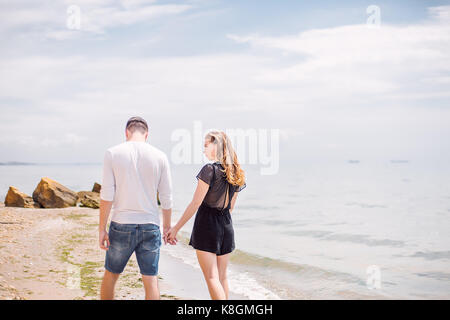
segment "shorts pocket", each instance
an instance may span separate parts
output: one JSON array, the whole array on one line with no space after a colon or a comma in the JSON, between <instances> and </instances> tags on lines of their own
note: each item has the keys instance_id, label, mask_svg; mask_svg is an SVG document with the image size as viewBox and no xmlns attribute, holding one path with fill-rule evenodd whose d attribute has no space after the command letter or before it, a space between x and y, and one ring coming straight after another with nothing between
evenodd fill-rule
<instances>
[{"instance_id":1,"label":"shorts pocket","mask_svg":"<svg viewBox=\"0 0 450 320\"><path fill-rule=\"evenodd\" d=\"M159 229L154 229L156 230L143 230L142 233L142 239L143 237L142 243L142 247L146 250L150 250L148 251L154 252L158 251L161 245L161 234Z\"/></svg>"},{"instance_id":2,"label":"shorts pocket","mask_svg":"<svg viewBox=\"0 0 450 320\"><path fill-rule=\"evenodd\" d=\"M110 225L109 236L110 244L111 248L117 250L121 251L128 250L130 246L131 236L131 231L125 231L117 229L114 225Z\"/></svg>"}]
</instances>

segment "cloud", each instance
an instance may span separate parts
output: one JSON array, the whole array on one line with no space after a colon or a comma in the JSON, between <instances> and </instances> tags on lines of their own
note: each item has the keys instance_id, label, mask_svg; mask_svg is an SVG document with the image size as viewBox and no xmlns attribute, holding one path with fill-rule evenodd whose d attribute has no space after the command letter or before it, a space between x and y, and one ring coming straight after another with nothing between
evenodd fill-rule
<instances>
[{"instance_id":1,"label":"cloud","mask_svg":"<svg viewBox=\"0 0 450 320\"><path fill-rule=\"evenodd\" d=\"M303 136L305 133L301 130L297 128L282 128L284 129L280 129L280 138L287 141L291 139L294 139Z\"/></svg>"},{"instance_id":2,"label":"cloud","mask_svg":"<svg viewBox=\"0 0 450 320\"><path fill-rule=\"evenodd\" d=\"M121 26L134 24L140 22L147 21L164 16L182 13L190 8L190 5L167 4L165 5L133 6L128 6L124 8L120 8L112 6L108 7L94 9L82 14L84 19L82 30L84 30L99 33L103 33L105 29Z\"/></svg>"},{"instance_id":3,"label":"cloud","mask_svg":"<svg viewBox=\"0 0 450 320\"><path fill-rule=\"evenodd\" d=\"M428 12L430 16L433 20L437 20L442 23L446 24L450 24L450 12L449 8L450 6L438 6L436 7L432 7L428 8Z\"/></svg>"},{"instance_id":4,"label":"cloud","mask_svg":"<svg viewBox=\"0 0 450 320\"><path fill-rule=\"evenodd\" d=\"M26 35L36 38L44 38L56 40L62 40L74 38L87 34L103 34L109 29L144 22L154 21L160 18L182 13L193 7L189 4L158 4L154 1L137 0L123 1L106 0L52 1L41 1L39 6L33 0L21 0L9 5L1 7L0 16L0 24L3 35L20 34L22 37ZM71 21L79 21L75 24Z\"/></svg>"},{"instance_id":5,"label":"cloud","mask_svg":"<svg viewBox=\"0 0 450 320\"><path fill-rule=\"evenodd\" d=\"M371 96L396 99L406 98L411 94L423 98L448 97L450 93L446 80L450 71L450 19L450 6L429 8L430 19L418 24L401 26L382 24L380 28L371 28L365 25L351 25L320 29L307 30L295 35L272 37L254 34L248 35L227 34L228 38L240 44L248 44L256 51L266 49L267 53L295 60L288 66L262 73L258 78L263 83L285 87L296 86L303 94L318 98L325 93L332 95L334 99L351 99L355 97Z\"/></svg>"},{"instance_id":6,"label":"cloud","mask_svg":"<svg viewBox=\"0 0 450 320\"><path fill-rule=\"evenodd\" d=\"M100 156L104 147L123 138L123 123L129 116L137 114L149 117L155 136L159 136L163 146L169 146L170 131L179 127L190 128L193 120L201 119L206 127L247 128L280 128L281 140L290 146L287 150L292 153L315 154L307 151L334 150L336 155L373 154L385 152L405 159L404 153L426 154L431 155L449 149L446 140L435 138L448 135L450 79L450 32L447 18L449 7L430 8L427 20L408 25L388 25L382 23L380 28L368 28L364 25L350 25L305 31L295 34L273 37L256 34L231 34L226 37L236 50L232 52L183 56L171 55L124 57L106 49L98 55L72 54L70 49L58 55L24 54L0 60L0 107L2 112L0 120L0 137L7 137L14 133L25 142L40 144L43 149L59 148L68 143L83 147L83 155ZM98 24L99 30L106 30L114 25L123 25L127 19L120 15ZM116 6L119 12L158 4L133 1L126 9ZM16 142L3 138L0 143L3 150L11 150ZM81 160L83 156L69 150L60 156ZM77 136L96 138L84 145L85 140L67 137L65 133L73 133ZM110 1L93 2L97 7L109 8ZM137 15L129 21L140 21L143 16Z\"/></svg>"},{"instance_id":7,"label":"cloud","mask_svg":"<svg viewBox=\"0 0 450 320\"><path fill-rule=\"evenodd\" d=\"M74 133L66 133L59 136L48 136L40 137L29 135L25 135L17 134L19 135L2 136L0 139L0 144L17 145L22 147L26 147L32 149L40 150L44 148L70 147L82 144L83 142L88 141L86 137L78 135Z\"/></svg>"}]
</instances>

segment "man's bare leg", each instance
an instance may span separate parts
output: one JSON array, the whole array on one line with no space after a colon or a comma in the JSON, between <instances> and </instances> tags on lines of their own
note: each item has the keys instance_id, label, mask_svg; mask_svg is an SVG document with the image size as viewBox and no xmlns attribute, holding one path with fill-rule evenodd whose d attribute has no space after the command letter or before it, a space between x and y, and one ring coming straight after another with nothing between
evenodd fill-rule
<instances>
[{"instance_id":1,"label":"man's bare leg","mask_svg":"<svg viewBox=\"0 0 450 320\"><path fill-rule=\"evenodd\" d=\"M113 273L108 271L109 270L105 270L105 271L101 286L101 290L100 299L103 300L113 300L114 298L114 290L116 282L120 275L120 274Z\"/></svg>"},{"instance_id":2,"label":"man's bare leg","mask_svg":"<svg viewBox=\"0 0 450 320\"><path fill-rule=\"evenodd\" d=\"M145 300L160 300L160 295L157 276L154 276L142 275L142 280L144 285L145 293Z\"/></svg>"}]
</instances>

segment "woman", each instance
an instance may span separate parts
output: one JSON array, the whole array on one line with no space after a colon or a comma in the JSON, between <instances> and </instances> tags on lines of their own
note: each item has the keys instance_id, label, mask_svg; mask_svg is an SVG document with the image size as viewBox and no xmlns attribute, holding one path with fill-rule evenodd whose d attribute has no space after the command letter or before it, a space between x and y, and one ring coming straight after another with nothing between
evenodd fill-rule
<instances>
[{"instance_id":1,"label":"woman","mask_svg":"<svg viewBox=\"0 0 450 320\"><path fill-rule=\"evenodd\" d=\"M167 236L169 242L177 242L176 234L192 216L197 211L189 244L195 249L199 263L208 286L209 292L213 300L221 300L228 299L229 291L227 276L227 267L230 253L234 250L235 246L231 214L235 204L238 192L246 187L244 172L239 163L235 152L227 135L223 132L211 131L205 137L204 153L208 159L215 162L204 165L196 177L199 181L193 199L176 225L168 231Z\"/></svg>"}]
</instances>

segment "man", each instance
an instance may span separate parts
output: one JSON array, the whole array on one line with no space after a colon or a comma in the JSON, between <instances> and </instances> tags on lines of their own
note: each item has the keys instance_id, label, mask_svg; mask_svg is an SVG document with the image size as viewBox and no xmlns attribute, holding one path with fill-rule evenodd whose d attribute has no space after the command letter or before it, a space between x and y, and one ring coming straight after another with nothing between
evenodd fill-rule
<instances>
[{"instance_id":1,"label":"man","mask_svg":"<svg viewBox=\"0 0 450 320\"><path fill-rule=\"evenodd\" d=\"M125 131L126 141L107 150L104 157L102 185L100 196L99 239L99 246L106 251L105 262L105 271L101 287L101 300L114 300L114 289L117 279L124 269L131 255L135 252L145 290L145 298L157 300L160 296L157 279L160 247L161 243L160 223L157 196L158 191L163 214L163 223L164 241L167 242L165 235L171 226L172 202L172 186L169 162L166 154L146 142L148 135L148 126L146 121L139 117L133 117L128 120ZM105 231L110 211L112 214L109 232ZM175 244L173 240L169 244Z\"/></svg>"}]
</instances>

